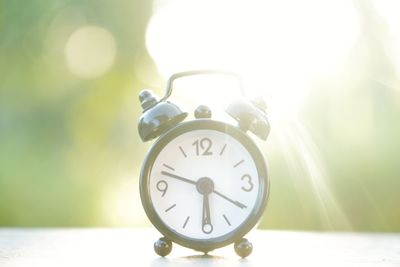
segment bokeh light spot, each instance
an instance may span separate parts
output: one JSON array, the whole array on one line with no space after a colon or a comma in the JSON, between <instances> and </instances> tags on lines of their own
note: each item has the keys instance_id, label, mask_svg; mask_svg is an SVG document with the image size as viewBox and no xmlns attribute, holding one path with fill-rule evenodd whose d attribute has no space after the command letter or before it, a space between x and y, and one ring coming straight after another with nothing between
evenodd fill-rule
<instances>
[{"instance_id":1,"label":"bokeh light spot","mask_svg":"<svg viewBox=\"0 0 400 267\"><path fill-rule=\"evenodd\" d=\"M92 79L100 76L107 72L110 69L114 62L117 50L115 39L109 31L103 28L95 26L85 26L80 28L79 28L71 34L65 46L65 55L66 63L70 71L75 75L81 78Z\"/></svg>"}]
</instances>

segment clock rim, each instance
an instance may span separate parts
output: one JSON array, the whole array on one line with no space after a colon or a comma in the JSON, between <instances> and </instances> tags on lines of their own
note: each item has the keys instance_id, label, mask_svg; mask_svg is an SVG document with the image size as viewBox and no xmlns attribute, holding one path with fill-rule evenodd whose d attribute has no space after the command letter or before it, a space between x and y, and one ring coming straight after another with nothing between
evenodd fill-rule
<instances>
[{"instance_id":1,"label":"clock rim","mask_svg":"<svg viewBox=\"0 0 400 267\"><path fill-rule=\"evenodd\" d=\"M240 240L245 235L255 226L260 219L264 211L269 198L270 182L268 176L268 168L264 157L259 149L252 139L238 128L224 122L206 119L198 119L182 123L171 129L161 136L151 147L144 161L141 171L139 184L141 201L144 209L149 219L159 232L173 242L198 251L208 252ZM244 146L254 160L259 178L259 191L257 197L261 196L253 207L253 209L243 223L233 230L226 234L217 238L203 239L190 238L174 231L166 225L156 212L151 200L149 188L149 177L154 162L162 149L171 141L177 137L185 133L194 130L215 130L229 135Z\"/></svg>"}]
</instances>

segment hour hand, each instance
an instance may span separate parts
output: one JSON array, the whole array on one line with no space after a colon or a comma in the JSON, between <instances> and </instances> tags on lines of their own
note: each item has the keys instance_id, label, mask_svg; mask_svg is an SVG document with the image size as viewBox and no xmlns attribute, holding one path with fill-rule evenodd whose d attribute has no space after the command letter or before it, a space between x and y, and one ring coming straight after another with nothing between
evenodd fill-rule
<instances>
[{"instance_id":1,"label":"hour hand","mask_svg":"<svg viewBox=\"0 0 400 267\"><path fill-rule=\"evenodd\" d=\"M161 171L161 174L178 180L188 183L195 185L197 184L197 182L180 176L164 171Z\"/></svg>"}]
</instances>

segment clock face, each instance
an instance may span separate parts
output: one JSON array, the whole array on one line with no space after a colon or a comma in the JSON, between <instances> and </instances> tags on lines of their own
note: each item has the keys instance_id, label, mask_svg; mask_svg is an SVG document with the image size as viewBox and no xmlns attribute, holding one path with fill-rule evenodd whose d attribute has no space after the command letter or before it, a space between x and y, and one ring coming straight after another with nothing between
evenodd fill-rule
<instances>
[{"instance_id":1,"label":"clock face","mask_svg":"<svg viewBox=\"0 0 400 267\"><path fill-rule=\"evenodd\" d=\"M167 140L157 143L150 153L150 160L145 164L146 174L146 197L154 217L159 225L184 239L197 240L222 240L242 228L250 219L255 225L254 216L261 216L260 211L267 194L265 177L260 177L260 167L264 170L265 164L260 153L253 146L249 148L232 135L226 132L226 128L216 127L189 127L195 129L179 131L175 134L170 134ZM243 135L238 129L234 130ZM208 123L199 123L204 126Z\"/></svg>"}]
</instances>

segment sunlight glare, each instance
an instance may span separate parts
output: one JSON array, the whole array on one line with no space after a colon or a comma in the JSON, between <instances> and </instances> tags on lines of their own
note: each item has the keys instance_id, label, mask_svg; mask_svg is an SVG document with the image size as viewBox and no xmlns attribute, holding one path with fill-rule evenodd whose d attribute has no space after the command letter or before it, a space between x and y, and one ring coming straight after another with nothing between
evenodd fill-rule
<instances>
[{"instance_id":1,"label":"sunlight glare","mask_svg":"<svg viewBox=\"0 0 400 267\"><path fill-rule=\"evenodd\" d=\"M307 178L313 191L316 204L321 211L322 219L328 228L335 217L342 229L351 229L351 225L330 189L328 178L317 147L297 115L301 109L312 85L313 79L326 76L334 76L346 58L348 52L354 45L359 33L359 25L357 13L351 2L343 0L334 1L320 0L247 1L209 0L200 1L186 0L167 1L156 8L147 28L146 39L147 48L164 80L176 72L198 69L218 69L235 72L242 77L247 97L263 96L268 104L268 113L273 129L272 134L278 141L276 145L288 156L287 166L293 170L293 175L297 180L301 174ZM224 93L211 94L203 89L191 87L191 95L202 94L206 98L228 103Z\"/></svg>"},{"instance_id":2,"label":"sunlight glare","mask_svg":"<svg viewBox=\"0 0 400 267\"><path fill-rule=\"evenodd\" d=\"M335 230L334 226L341 230L353 230L352 225L333 192L331 190L330 177L325 168L325 164L321 156L318 148L308 131L297 117L292 117L288 123L277 123L277 128L278 134L274 134L272 142L276 143L276 146L283 155L287 167L291 175L289 176L298 196L305 195L304 190L311 193L311 195L313 205L312 209L317 210L320 217L318 218L324 229ZM275 126L274 118L271 118L271 124ZM300 197L300 204L303 205L303 202ZM311 208L305 207L306 210Z\"/></svg>"},{"instance_id":3,"label":"sunlight glare","mask_svg":"<svg viewBox=\"0 0 400 267\"><path fill-rule=\"evenodd\" d=\"M214 116L218 111L222 111L226 108L226 104L241 97L241 83L236 77L228 75L222 75L206 74L204 75L199 75L184 77L176 79L173 85L173 92L170 98L174 101L177 99L179 106L185 110L190 110L197 107L198 105L205 104L213 110Z\"/></svg>"},{"instance_id":4,"label":"sunlight glare","mask_svg":"<svg viewBox=\"0 0 400 267\"><path fill-rule=\"evenodd\" d=\"M277 1L248 1L244 2L223 0L217 1L206 0L202 1L184 0L175 0L157 8L148 25L146 37L147 48L164 79L176 72L194 69L220 69L236 72L243 78L248 96L263 96L279 103L278 107L284 107L279 113L298 110L307 94L311 78L332 72L343 60L357 37L358 31L358 23L356 13L352 4L347 1L325 1L309 0L300 2L291 0Z\"/></svg>"},{"instance_id":5,"label":"sunlight glare","mask_svg":"<svg viewBox=\"0 0 400 267\"><path fill-rule=\"evenodd\" d=\"M400 18L399 14L400 6L400 2L395 0L382 0L378 1L374 0L373 4L380 16L384 20L385 26L387 29L387 36L388 40L385 44L385 49L389 56L394 58L393 63L395 66L396 70L400 75L400 28L397 26L400 25ZM398 88L400 86L393 86L394 88Z\"/></svg>"}]
</instances>

